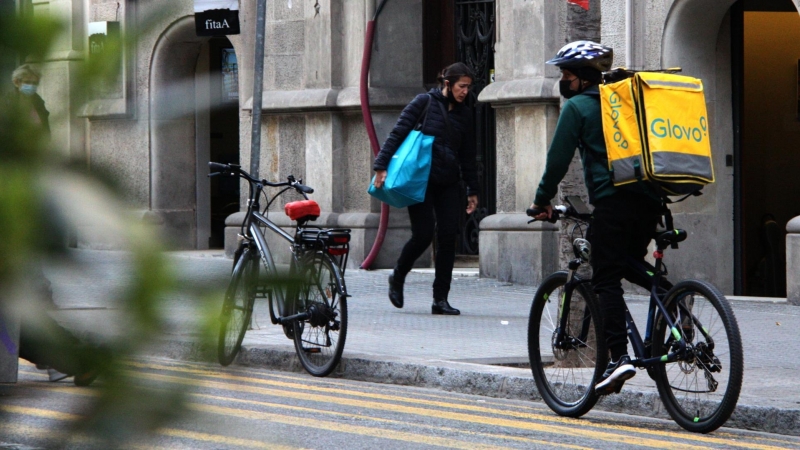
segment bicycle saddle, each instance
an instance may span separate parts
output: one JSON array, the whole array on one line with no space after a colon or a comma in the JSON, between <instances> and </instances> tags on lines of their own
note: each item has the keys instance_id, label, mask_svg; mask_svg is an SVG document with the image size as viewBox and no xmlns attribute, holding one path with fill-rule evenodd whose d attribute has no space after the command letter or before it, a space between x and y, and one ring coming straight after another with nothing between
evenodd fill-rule
<instances>
[{"instance_id":1,"label":"bicycle saddle","mask_svg":"<svg viewBox=\"0 0 800 450\"><path fill-rule=\"evenodd\" d=\"M661 231L657 231L654 237L658 246L661 247L665 247L669 245L673 245L683 241L688 237L687 231L680 229L673 229L675 230Z\"/></svg>"},{"instance_id":2,"label":"bicycle saddle","mask_svg":"<svg viewBox=\"0 0 800 450\"><path fill-rule=\"evenodd\" d=\"M305 200L301 201L297 201L288 203L285 206L285 213L292 221L299 221L316 220L320 214L320 208L317 202L313 200Z\"/></svg>"}]
</instances>

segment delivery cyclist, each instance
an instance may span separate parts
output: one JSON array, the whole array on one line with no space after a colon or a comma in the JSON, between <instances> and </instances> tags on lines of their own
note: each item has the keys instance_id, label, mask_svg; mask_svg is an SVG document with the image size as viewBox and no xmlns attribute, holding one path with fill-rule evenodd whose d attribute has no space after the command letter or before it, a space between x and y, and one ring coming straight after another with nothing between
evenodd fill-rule
<instances>
[{"instance_id":1,"label":"delivery cyclist","mask_svg":"<svg viewBox=\"0 0 800 450\"><path fill-rule=\"evenodd\" d=\"M634 183L618 187L613 185L611 174L608 169L608 160L603 130L598 86L602 80L602 72L610 70L613 58L613 49L590 41L578 41L565 45L547 64L555 65L561 69L560 92L567 100L563 105L552 142L547 154L545 170L531 207L540 211L536 219L550 218L552 214L551 200L557 193L558 186L568 169L577 147L583 163L584 179L591 203L594 207L593 220L587 234L591 247L592 286L599 299L604 320L606 339L611 358L605 372L595 387L596 394L605 395L619 391L625 381L635 376L635 368L631 365L627 350L625 311L621 281L626 275L626 258L633 258L643 262L651 239L661 214L661 199L643 183Z\"/></svg>"}]
</instances>

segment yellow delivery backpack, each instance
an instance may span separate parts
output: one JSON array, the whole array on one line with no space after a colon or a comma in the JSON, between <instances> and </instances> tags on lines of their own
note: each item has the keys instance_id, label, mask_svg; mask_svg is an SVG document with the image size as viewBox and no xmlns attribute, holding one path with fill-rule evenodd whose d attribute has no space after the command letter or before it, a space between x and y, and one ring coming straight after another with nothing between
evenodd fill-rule
<instances>
[{"instance_id":1,"label":"yellow delivery backpack","mask_svg":"<svg viewBox=\"0 0 800 450\"><path fill-rule=\"evenodd\" d=\"M714 182L708 119L702 81L696 78L661 72L637 72L632 77L599 86L604 135L608 154L608 162L613 181L616 186L642 181L650 182L667 195L695 194L707 184Z\"/></svg>"}]
</instances>

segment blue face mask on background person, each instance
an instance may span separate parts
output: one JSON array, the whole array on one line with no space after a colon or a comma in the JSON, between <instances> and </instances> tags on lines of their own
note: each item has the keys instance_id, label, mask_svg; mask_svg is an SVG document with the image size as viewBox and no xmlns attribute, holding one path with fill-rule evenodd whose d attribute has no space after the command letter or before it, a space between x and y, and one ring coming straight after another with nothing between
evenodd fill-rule
<instances>
[{"instance_id":1,"label":"blue face mask on background person","mask_svg":"<svg viewBox=\"0 0 800 450\"><path fill-rule=\"evenodd\" d=\"M32 96L36 94L37 90L37 85L29 84L22 84L19 89L19 91L23 94L28 96Z\"/></svg>"}]
</instances>

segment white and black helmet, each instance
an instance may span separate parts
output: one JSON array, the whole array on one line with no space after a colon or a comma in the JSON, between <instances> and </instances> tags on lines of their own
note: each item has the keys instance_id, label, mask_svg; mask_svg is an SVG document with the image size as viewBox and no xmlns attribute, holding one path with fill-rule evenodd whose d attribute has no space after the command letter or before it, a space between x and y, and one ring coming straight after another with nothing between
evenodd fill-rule
<instances>
[{"instance_id":1,"label":"white and black helmet","mask_svg":"<svg viewBox=\"0 0 800 450\"><path fill-rule=\"evenodd\" d=\"M547 61L546 64L551 64L559 67L568 69L591 68L603 72L608 71L611 67L613 59L613 49L609 47L590 41L576 41L563 46L558 52L555 57Z\"/></svg>"}]
</instances>

